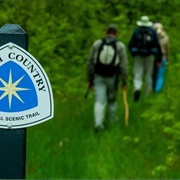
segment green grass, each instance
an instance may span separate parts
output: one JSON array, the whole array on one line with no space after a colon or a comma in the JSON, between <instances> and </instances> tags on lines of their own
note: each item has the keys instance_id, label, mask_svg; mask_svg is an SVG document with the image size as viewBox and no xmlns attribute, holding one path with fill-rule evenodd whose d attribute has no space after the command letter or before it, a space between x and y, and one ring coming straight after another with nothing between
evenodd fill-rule
<instances>
[{"instance_id":1,"label":"green grass","mask_svg":"<svg viewBox=\"0 0 180 180\"><path fill-rule=\"evenodd\" d=\"M155 96L146 97L142 96L140 101L136 103L132 100L133 96L132 92L128 92L128 98L130 111L129 126L125 128L124 117L124 108L120 91L118 98L119 109L118 113L120 120L117 124L109 124L106 119L106 128L104 132L97 134L93 131L94 122L93 115L93 105L94 101L92 92L86 100L85 100L82 95L70 96L65 100L59 97L55 97L55 117L51 120L36 126L28 128L27 139L27 168L26 178L47 178L70 179L103 179L156 178L168 178L172 177L173 172L164 172L162 167L159 165L164 164L165 156L167 152L165 143L161 134L158 134L158 129L152 129L148 122L141 117L142 112L150 105L149 99L155 98ZM176 173L173 175L174 179L177 175Z\"/></svg>"}]
</instances>

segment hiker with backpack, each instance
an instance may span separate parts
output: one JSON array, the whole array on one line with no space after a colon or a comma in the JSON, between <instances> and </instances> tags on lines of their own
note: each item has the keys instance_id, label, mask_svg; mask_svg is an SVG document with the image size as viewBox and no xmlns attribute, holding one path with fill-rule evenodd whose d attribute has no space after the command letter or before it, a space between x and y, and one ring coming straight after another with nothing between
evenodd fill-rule
<instances>
[{"instance_id":1,"label":"hiker with backpack","mask_svg":"<svg viewBox=\"0 0 180 180\"><path fill-rule=\"evenodd\" d=\"M157 93L161 91L164 83L164 79L166 66L169 58L169 38L167 34L164 29L162 24L158 22L155 22L153 26L157 33L160 44L162 55L162 62L161 66L157 67L157 73L155 81L154 92Z\"/></svg>"},{"instance_id":2,"label":"hiker with backpack","mask_svg":"<svg viewBox=\"0 0 180 180\"><path fill-rule=\"evenodd\" d=\"M117 114L117 104L116 99L118 87L118 81L120 76L122 80L122 89L126 90L127 74L127 57L125 45L121 42L117 40L117 29L116 25L110 24L107 29L105 37L97 40L93 43L87 62L88 84L89 88L93 87L94 91L95 100L94 109L94 117L95 123L94 128L95 132L97 132L104 129L104 120L105 110L107 106L107 114L111 123L118 121Z\"/></svg>"},{"instance_id":3,"label":"hiker with backpack","mask_svg":"<svg viewBox=\"0 0 180 180\"><path fill-rule=\"evenodd\" d=\"M157 60L157 65L160 66L161 64L161 58L162 56L160 46L157 35L156 31L152 28L153 23L150 21L148 16L142 16L140 21L137 21L137 26L138 26L134 31L129 43L128 47L130 52L134 59L134 70L133 68L134 76L133 82L134 84L134 101L138 101L140 97L141 93L141 87L142 89L144 70L145 72L145 94L147 95L152 91L153 87L153 80L152 75L153 77L154 62L156 58Z\"/></svg>"}]
</instances>

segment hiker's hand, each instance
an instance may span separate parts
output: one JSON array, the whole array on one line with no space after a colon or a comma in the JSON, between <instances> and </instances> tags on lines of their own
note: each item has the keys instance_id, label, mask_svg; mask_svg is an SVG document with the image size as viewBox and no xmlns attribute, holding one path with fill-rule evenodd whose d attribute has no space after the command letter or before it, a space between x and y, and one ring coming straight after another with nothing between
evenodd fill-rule
<instances>
[{"instance_id":1,"label":"hiker's hand","mask_svg":"<svg viewBox=\"0 0 180 180\"><path fill-rule=\"evenodd\" d=\"M91 81L88 82L88 87L91 89L93 89L93 82Z\"/></svg>"},{"instance_id":2,"label":"hiker's hand","mask_svg":"<svg viewBox=\"0 0 180 180\"><path fill-rule=\"evenodd\" d=\"M162 64L162 62L157 62L157 67L160 67Z\"/></svg>"},{"instance_id":3,"label":"hiker's hand","mask_svg":"<svg viewBox=\"0 0 180 180\"><path fill-rule=\"evenodd\" d=\"M126 90L126 85L122 85L122 90Z\"/></svg>"}]
</instances>

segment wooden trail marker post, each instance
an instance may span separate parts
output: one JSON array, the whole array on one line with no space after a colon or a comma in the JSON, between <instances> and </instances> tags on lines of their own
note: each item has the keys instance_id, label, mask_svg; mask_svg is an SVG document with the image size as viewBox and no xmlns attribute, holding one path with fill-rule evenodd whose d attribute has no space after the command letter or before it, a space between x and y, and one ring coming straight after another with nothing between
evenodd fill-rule
<instances>
[{"instance_id":1,"label":"wooden trail marker post","mask_svg":"<svg viewBox=\"0 0 180 180\"><path fill-rule=\"evenodd\" d=\"M18 24L5 24L0 30L0 179L25 179L26 155L26 128L41 123L53 118L54 114L54 106L52 90L49 80L44 70L36 59L32 55L27 52L28 46L28 35Z\"/></svg>"}]
</instances>

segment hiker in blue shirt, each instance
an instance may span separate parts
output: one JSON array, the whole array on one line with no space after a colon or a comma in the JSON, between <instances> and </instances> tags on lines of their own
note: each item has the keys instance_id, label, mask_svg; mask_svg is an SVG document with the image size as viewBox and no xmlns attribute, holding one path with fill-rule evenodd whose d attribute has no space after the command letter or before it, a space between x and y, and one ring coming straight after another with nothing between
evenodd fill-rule
<instances>
[{"instance_id":1,"label":"hiker in blue shirt","mask_svg":"<svg viewBox=\"0 0 180 180\"><path fill-rule=\"evenodd\" d=\"M147 16L142 16L140 21L137 21L137 26L139 27L135 29L129 43L129 48L130 52L134 59L134 66L133 70L134 76L133 82L134 84L134 101L138 101L140 97L141 93L141 87L142 89L144 70L145 72L145 94L147 95L152 91L153 87L153 82L152 78L154 66L154 61L157 56L159 57L157 62L158 66L161 64L161 53L160 46L158 40L158 38L156 32L152 27L153 23L151 22Z\"/></svg>"},{"instance_id":2,"label":"hiker in blue shirt","mask_svg":"<svg viewBox=\"0 0 180 180\"><path fill-rule=\"evenodd\" d=\"M109 118L110 122L114 122L118 120L117 115L117 104L116 100L118 85L118 79L120 75L122 82L122 88L126 90L127 74L127 57L125 45L121 42L117 40L117 26L112 24L108 26L105 37L97 40L93 43L87 62L88 81L90 89L92 86L94 89L95 100L94 109L94 119L95 123L94 128L96 132L100 131L104 129L104 121L105 109L107 105L107 114Z\"/></svg>"}]
</instances>

